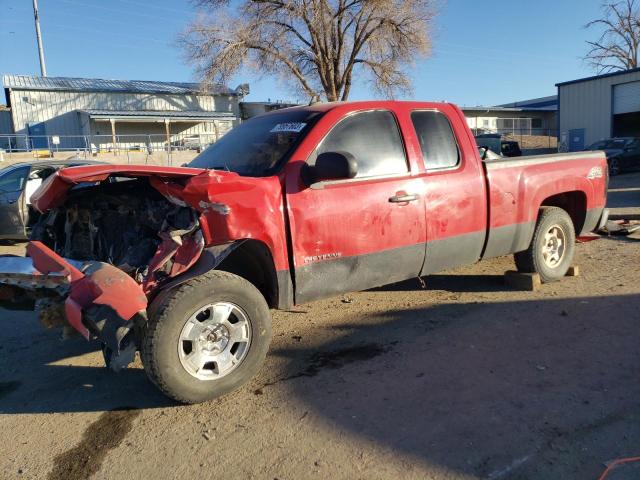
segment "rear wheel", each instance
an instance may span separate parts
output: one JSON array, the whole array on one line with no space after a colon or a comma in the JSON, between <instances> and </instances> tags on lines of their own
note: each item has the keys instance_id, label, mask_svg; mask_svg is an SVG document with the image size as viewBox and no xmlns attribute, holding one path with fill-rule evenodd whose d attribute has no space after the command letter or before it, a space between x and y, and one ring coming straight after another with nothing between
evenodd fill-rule
<instances>
[{"instance_id":1,"label":"rear wheel","mask_svg":"<svg viewBox=\"0 0 640 480\"><path fill-rule=\"evenodd\" d=\"M563 209L555 207L543 207L540 211L532 241L528 249L522 252L515 253L514 258L518 271L528 273L538 273L542 282L546 283L558 280L565 276L573 260L575 248L575 230L570 216Z\"/></svg>"},{"instance_id":2,"label":"rear wheel","mask_svg":"<svg viewBox=\"0 0 640 480\"><path fill-rule=\"evenodd\" d=\"M221 396L239 387L251 379L263 364L271 338L271 323L269 309L263 296L252 284L238 276L223 271L212 271L180 286L163 297L159 306L150 317L141 352L145 370L149 378L162 392L181 403L198 403Z\"/></svg>"}]
</instances>

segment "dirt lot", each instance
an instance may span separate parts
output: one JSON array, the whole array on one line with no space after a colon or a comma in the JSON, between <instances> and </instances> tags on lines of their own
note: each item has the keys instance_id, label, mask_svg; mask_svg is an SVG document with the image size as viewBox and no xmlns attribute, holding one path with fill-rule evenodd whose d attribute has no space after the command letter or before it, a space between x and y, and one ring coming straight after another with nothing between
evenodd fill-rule
<instances>
[{"instance_id":1,"label":"dirt lot","mask_svg":"<svg viewBox=\"0 0 640 480\"><path fill-rule=\"evenodd\" d=\"M0 478L61 479L153 478L364 479L426 478L433 479L594 479L612 459L640 455L640 332L638 325L640 306L640 238L605 239L578 246L577 262L583 275L544 287L537 293L510 291L503 284L502 273L514 266L508 257L429 277L425 291L415 281L301 306L290 312L275 312L273 350L259 376L249 385L221 400L194 406L176 406L159 394L146 379L139 363L119 375L104 370L97 347L76 337L62 342L57 331L44 331L31 314L0 311ZM21 248L2 248L3 254Z\"/></svg>"}]
</instances>

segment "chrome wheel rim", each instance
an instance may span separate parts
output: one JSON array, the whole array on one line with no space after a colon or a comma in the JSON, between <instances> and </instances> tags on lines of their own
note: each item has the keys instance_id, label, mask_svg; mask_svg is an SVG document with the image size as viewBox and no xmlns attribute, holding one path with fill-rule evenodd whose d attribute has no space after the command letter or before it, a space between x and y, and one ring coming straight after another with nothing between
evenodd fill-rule
<instances>
[{"instance_id":1,"label":"chrome wheel rim","mask_svg":"<svg viewBox=\"0 0 640 480\"><path fill-rule=\"evenodd\" d=\"M227 302L218 302L202 307L189 318L182 329L178 342L178 354L183 368L192 376L200 380L214 380L222 378L238 368L247 355L251 340L251 325L245 312L237 305Z\"/></svg>"},{"instance_id":2,"label":"chrome wheel rim","mask_svg":"<svg viewBox=\"0 0 640 480\"><path fill-rule=\"evenodd\" d=\"M544 243L542 253L545 264L550 268L556 268L562 261L566 247L566 236L564 231L560 226L556 225L548 230L544 237Z\"/></svg>"}]
</instances>

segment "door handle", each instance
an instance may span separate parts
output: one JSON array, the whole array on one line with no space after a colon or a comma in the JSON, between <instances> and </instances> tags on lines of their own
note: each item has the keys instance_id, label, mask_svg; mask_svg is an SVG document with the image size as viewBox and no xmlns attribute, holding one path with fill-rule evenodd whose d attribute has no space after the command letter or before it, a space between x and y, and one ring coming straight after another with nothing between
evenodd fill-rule
<instances>
[{"instance_id":1,"label":"door handle","mask_svg":"<svg viewBox=\"0 0 640 480\"><path fill-rule=\"evenodd\" d=\"M406 203L418 200L419 198L420 197L416 194L402 194L404 195L399 195L393 196L388 199L389 202L394 203Z\"/></svg>"}]
</instances>

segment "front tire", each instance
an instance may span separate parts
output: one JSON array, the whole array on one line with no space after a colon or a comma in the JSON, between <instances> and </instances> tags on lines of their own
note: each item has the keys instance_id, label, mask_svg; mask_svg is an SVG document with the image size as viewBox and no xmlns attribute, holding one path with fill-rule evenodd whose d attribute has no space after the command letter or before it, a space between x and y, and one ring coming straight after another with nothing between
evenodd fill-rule
<instances>
[{"instance_id":1,"label":"front tire","mask_svg":"<svg viewBox=\"0 0 640 480\"><path fill-rule=\"evenodd\" d=\"M264 362L271 339L271 320L268 306L263 296L251 283L240 277L226 272L214 270L181 285L161 298L159 305L150 316L142 345L141 356L147 376L164 394L181 403L199 403L219 397L236 389L250 380L258 371Z\"/></svg>"},{"instance_id":2,"label":"front tire","mask_svg":"<svg viewBox=\"0 0 640 480\"><path fill-rule=\"evenodd\" d=\"M528 249L514 255L516 266L519 272L530 273L538 273L542 282L546 283L558 280L565 276L572 263L575 251L575 232L572 220L565 210L555 207L541 207L532 241Z\"/></svg>"}]
</instances>

